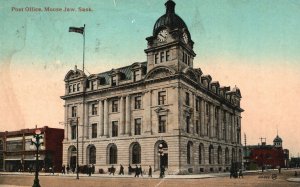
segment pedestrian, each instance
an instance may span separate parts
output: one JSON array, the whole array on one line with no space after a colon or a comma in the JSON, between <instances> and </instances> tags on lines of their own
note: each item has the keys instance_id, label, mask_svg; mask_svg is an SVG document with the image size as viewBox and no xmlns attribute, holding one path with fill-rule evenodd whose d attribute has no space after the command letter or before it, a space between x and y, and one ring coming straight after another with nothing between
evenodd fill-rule
<instances>
[{"instance_id":1,"label":"pedestrian","mask_svg":"<svg viewBox=\"0 0 300 187\"><path fill-rule=\"evenodd\" d=\"M280 175L281 172L281 167L279 165L278 171Z\"/></svg>"},{"instance_id":2,"label":"pedestrian","mask_svg":"<svg viewBox=\"0 0 300 187\"><path fill-rule=\"evenodd\" d=\"M143 177L143 173L141 165L140 164L139 171L140 174L142 178Z\"/></svg>"},{"instance_id":3,"label":"pedestrian","mask_svg":"<svg viewBox=\"0 0 300 187\"><path fill-rule=\"evenodd\" d=\"M139 169L137 165L136 164L135 171L135 177L139 177Z\"/></svg>"},{"instance_id":4,"label":"pedestrian","mask_svg":"<svg viewBox=\"0 0 300 187\"><path fill-rule=\"evenodd\" d=\"M128 170L128 175L131 175L133 169L132 168L130 164L129 163Z\"/></svg>"},{"instance_id":5,"label":"pedestrian","mask_svg":"<svg viewBox=\"0 0 300 187\"><path fill-rule=\"evenodd\" d=\"M65 174L65 171L66 169L64 164L62 167L62 174Z\"/></svg>"},{"instance_id":6,"label":"pedestrian","mask_svg":"<svg viewBox=\"0 0 300 187\"><path fill-rule=\"evenodd\" d=\"M239 170L239 175L238 176L239 178L243 178L243 176L242 169Z\"/></svg>"},{"instance_id":7,"label":"pedestrian","mask_svg":"<svg viewBox=\"0 0 300 187\"><path fill-rule=\"evenodd\" d=\"M165 175L165 168L163 164L161 167L160 178L163 178Z\"/></svg>"},{"instance_id":8,"label":"pedestrian","mask_svg":"<svg viewBox=\"0 0 300 187\"><path fill-rule=\"evenodd\" d=\"M67 170L67 174L69 174L70 168L70 166L68 164L66 168Z\"/></svg>"},{"instance_id":9,"label":"pedestrian","mask_svg":"<svg viewBox=\"0 0 300 187\"><path fill-rule=\"evenodd\" d=\"M124 175L124 168L120 163L120 168L119 175Z\"/></svg>"},{"instance_id":10,"label":"pedestrian","mask_svg":"<svg viewBox=\"0 0 300 187\"><path fill-rule=\"evenodd\" d=\"M96 173L95 172L95 167L93 163L92 165L92 174Z\"/></svg>"},{"instance_id":11,"label":"pedestrian","mask_svg":"<svg viewBox=\"0 0 300 187\"><path fill-rule=\"evenodd\" d=\"M151 177L152 177L152 169L150 165L149 166L148 176Z\"/></svg>"},{"instance_id":12,"label":"pedestrian","mask_svg":"<svg viewBox=\"0 0 300 187\"><path fill-rule=\"evenodd\" d=\"M91 165L88 165L88 175L91 176L92 170L92 169Z\"/></svg>"},{"instance_id":13,"label":"pedestrian","mask_svg":"<svg viewBox=\"0 0 300 187\"><path fill-rule=\"evenodd\" d=\"M115 169L113 165L112 166L110 169L110 171L109 175L113 174L114 176L115 170Z\"/></svg>"}]
</instances>

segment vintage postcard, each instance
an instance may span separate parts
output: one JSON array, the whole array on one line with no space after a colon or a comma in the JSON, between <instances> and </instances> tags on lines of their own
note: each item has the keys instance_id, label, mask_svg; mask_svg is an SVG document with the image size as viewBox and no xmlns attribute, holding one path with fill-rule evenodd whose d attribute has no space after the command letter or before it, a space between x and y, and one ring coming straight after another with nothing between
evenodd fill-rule
<instances>
[{"instance_id":1,"label":"vintage postcard","mask_svg":"<svg viewBox=\"0 0 300 187\"><path fill-rule=\"evenodd\" d=\"M85 0L1 0L0 10L1 30L0 43L0 185L31 186L192 186L201 184L208 186L299 186L300 158L300 121L298 109L300 86L300 1L294 0L281 1L237 0L105 0L98 1Z\"/></svg>"}]
</instances>

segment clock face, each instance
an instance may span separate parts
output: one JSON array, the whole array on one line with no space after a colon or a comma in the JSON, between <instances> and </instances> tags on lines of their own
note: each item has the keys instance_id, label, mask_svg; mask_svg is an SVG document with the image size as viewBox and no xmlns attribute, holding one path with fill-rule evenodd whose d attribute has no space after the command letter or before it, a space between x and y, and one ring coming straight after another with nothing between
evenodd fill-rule
<instances>
[{"instance_id":1,"label":"clock face","mask_svg":"<svg viewBox=\"0 0 300 187\"><path fill-rule=\"evenodd\" d=\"M163 30L162 30L158 33L157 38L160 42L166 41L167 35L168 35L168 31L165 29Z\"/></svg>"},{"instance_id":2,"label":"clock face","mask_svg":"<svg viewBox=\"0 0 300 187\"><path fill-rule=\"evenodd\" d=\"M188 43L188 36L186 32L184 32L183 35L183 39L186 44Z\"/></svg>"}]
</instances>

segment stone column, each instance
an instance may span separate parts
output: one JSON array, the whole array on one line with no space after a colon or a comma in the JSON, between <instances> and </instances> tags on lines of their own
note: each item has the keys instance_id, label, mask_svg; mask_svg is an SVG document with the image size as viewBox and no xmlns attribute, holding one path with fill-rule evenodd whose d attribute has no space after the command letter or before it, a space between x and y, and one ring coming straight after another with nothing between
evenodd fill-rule
<instances>
[{"instance_id":1,"label":"stone column","mask_svg":"<svg viewBox=\"0 0 300 187\"><path fill-rule=\"evenodd\" d=\"M70 138L68 138L69 136L69 132L68 134L70 126L70 121L68 119L68 105L64 105L65 109L65 113L64 124L64 139L68 140Z\"/></svg>"},{"instance_id":2,"label":"stone column","mask_svg":"<svg viewBox=\"0 0 300 187\"><path fill-rule=\"evenodd\" d=\"M222 137L222 112L221 108L219 108L218 113L218 119L219 129L217 129L219 133L219 136L217 138L220 140Z\"/></svg>"},{"instance_id":3,"label":"stone column","mask_svg":"<svg viewBox=\"0 0 300 187\"><path fill-rule=\"evenodd\" d=\"M205 119L204 121L205 115L205 104L204 100L201 99L200 104L201 102L200 107L201 105L200 112L200 135L203 136L204 136L205 133L204 132L205 128L204 130L205 123Z\"/></svg>"},{"instance_id":4,"label":"stone column","mask_svg":"<svg viewBox=\"0 0 300 187\"><path fill-rule=\"evenodd\" d=\"M122 96L121 95L120 102L120 116L121 114L120 119L120 135L124 135L125 133L125 123L124 114L125 116L124 111L125 111L124 106L124 100Z\"/></svg>"},{"instance_id":5,"label":"stone column","mask_svg":"<svg viewBox=\"0 0 300 187\"><path fill-rule=\"evenodd\" d=\"M85 138L88 139L89 139L90 132L91 130L89 122L89 106L87 102L84 104L85 109L84 118L85 135Z\"/></svg>"},{"instance_id":6,"label":"stone column","mask_svg":"<svg viewBox=\"0 0 300 187\"><path fill-rule=\"evenodd\" d=\"M214 117L214 111L215 107L212 103L210 106L210 125L209 123L210 127L210 137L215 137L214 129L215 127L214 120L215 122Z\"/></svg>"},{"instance_id":7,"label":"stone column","mask_svg":"<svg viewBox=\"0 0 300 187\"><path fill-rule=\"evenodd\" d=\"M104 101L104 121L103 119L104 123L104 136L107 137L108 135L108 128L109 130L108 125L108 111L109 113L108 108L108 101L106 98Z\"/></svg>"},{"instance_id":8,"label":"stone column","mask_svg":"<svg viewBox=\"0 0 300 187\"><path fill-rule=\"evenodd\" d=\"M130 120L131 116L131 110L130 99L130 95L127 95L126 98L126 119L125 117L126 123L126 133L127 135L131 135L131 118Z\"/></svg>"},{"instance_id":9,"label":"stone column","mask_svg":"<svg viewBox=\"0 0 300 187\"><path fill-rule=\"evenodd\" d=\"M102 100L99 100L99 129L98 133L99 131L99 136L103 136L104 132L103 116L104 113L103 112L103 105Z\"/></svg>"}]
</instances>

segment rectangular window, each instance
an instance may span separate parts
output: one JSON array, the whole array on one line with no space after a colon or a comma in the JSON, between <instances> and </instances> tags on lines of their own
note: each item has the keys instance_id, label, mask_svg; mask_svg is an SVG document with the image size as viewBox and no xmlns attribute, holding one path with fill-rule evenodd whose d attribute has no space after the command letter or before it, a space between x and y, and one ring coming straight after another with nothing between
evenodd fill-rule
<instances>
[{"instance_id":1,"label":"rectangular window","mask_svg":"<svg viewBox=\"0 0 300 187\"><path fill-rule=\"evenodd\" d=\"M196 120L196 125L195 123L196 127L196 133L199 134L200 134L199 127L199 122L200 121Z\"/></svg>"},{"instance_id":2,"label":"rectangular window","mask_svg":"<svg viewBox=\"0 0 300 187\"><path fill-rule=\"evenodd\" d=\"M160 62L164 62L164 57L165 59L164 55L164 52L160 52Z\"/></svg>"},{"instance_id":3,"label":"rectangular window","mask_svg":"<svg viewBox=\"0 0 300 187\"><path fill-rule=\"evenodd\" d=\"M190 67L190 58L187 54L187 63Z\"/></svg>"},{"instance_id":4,"label":"rectangular window","mask_svg":"<svg viewBox=\"0 0 300 187\"><path fill-rule=\"evenodd\" d=\"M186 132L189 133L190 133L190 118L188 115L186 118Z\"/></svg>"},{"instance_id":5,"label":"rectangular window","mask_svg":"<svg viewBox=\"0 0 300 187\"><path fill-rule=\"evenodd\" d=\"M77 106L72 106L71 111L72 109L72 117L76 117L77 115Z\"/></svg>"},{"instance_id":6,"label":"rectangular window","mask_svg":"<svg viewBox=\"0 0 300 187\"><path fill-rule=\"evenodd\" d=\"M168 49L166 52L166 61L169 61L170 59L170 51Z\"/></svg>"},{"instance_id":7,"label":"rectangular window","mask_svg":"<svg viewBox=\"0 0 300 187\"><path fill-rule=\"evenodd\" d=\"M76 90L76 85L74 83L73 88L73 92L77 91Z\"/></svg>"},{"instance_id":8,"label":"rectangular window","mask_svg":"<svg viewBox=\"0 0 300 187\"><path fill-rule=\"evenodd\" d=\"M97 81L93 80L95 81L91 81L92 84L91 87L92 85L91 90L93 90L97 89Z\"/></svg>"},{"instance_id":9,"label":"rectangular window","mask_svg":"<svg viewBox=\"0 0 300 187\"><path fill-rule=\"evenodd\" d=\"M138 71L133 71L133 80L134 82L138 80L139 75L139 71L137 70Z\"/></svg>"},{"instance_id":10,"label":"rectangular window","mask_svg":"<svg viewBox=\"0 0 300 187\"><path fill-rule=\"evenodd\" d=\"M98 105L96 104L92 104L92 115L97 115Z\"/></svg>"},{"instance_id":11,"label":"rectangular window","mask_svg":"<svg viewBox=\"0 0 300 187\"><path fill-rule=\"evenodd\" d=\"M185 103L187 106L190 106L190 96L188 92L186 92L186 96Z\"/></svg>"},{"instance_id":12,"label":"rectangular window","mask_svg":"<svg viewBox=\"0 0 300 187\"><path fill-rule=\"evenodd\" d=\"M164 105L166 102L166 91L162 91L158 92L158 105Z\"/></svg>"},{"instance_id":13,"label":"rectangular window","mask_svg":"<svg viewBox=\"0 0 300 187\"><path fill-rule=\"evenodd\" d=\"M137 118L139 119L135 119L135 135L141 135L141 118Z\"/></svg>"},{"instance_id":14,"label":"rectangular window","mask_svg":"<svg viewBox=\"0 0 300 187\"><path fill-rule=\"evenodd\" d=\"M112 112L118 112L118 100L112 100Z\"/></svg>"},{"instance_id":15,"label":"rectangular window","mask_svg":"<svg viewBox=\"0 0 300 187\"><path fill-rule=\"evenodd\" d=\"M112 84L110 85L115 86L117 85L117 77L116 76L112 76Z\"/></svg>"},{"instance_id":16,"label":"rectangular window","mask_svg":"<svg viewBox=\"0 0 300 187\"><path fill-rule=\"evenodd\" d=\"M195 105L196 111L198 111L200 110L200 100L197 96L196 101L196 107Z\"/></svg>"},{"instance_id":17,"label":"rectangular window","mask_svg":"<svg viewBox=\"0 0 300 187\"><path fill-rule=\"evenodd\" d=\"M73 92L72 91L72 86L69 86L69 93Z\"/></svg>"},{"instance_id":18,"label":"rectangular window","mask_svg":"<svg viewBox=\"0 0 300 187\"><path fill-rule=\"evenodd\" d=\"M159 59L159 54L155 54L155 64L157 64Z\"/></svg>"},{"instance_id":19,"label":"rectangular window","mask_svg":"<svg viewBox=\"0 0 300 187\"><path fill-rule=\"evenodd\" d=\"M97 124L92 124L92 138L97 138Z\"/></svg>"},{"instance_id":20,"label":"rectangular window","mask_svg":"<svg viewBox=\"0 0 300 187\"><path fill-rule=\"evenodd\" d=\"M113 121L112 124L112 137L114 137L118 136L118 121Z\"/></svg>"},{"instance_id":21,"label":"rectangular window","mask_svg":"<svg viewBox=\"0 0 300 187\"><path fill-rule=\"evenodd\" d=\"M77 86L77 91L80 91L80 83L78 83Z\"/></svg>"},{"instance_id":22,"label":"rectangular window","mask_svg":"<svg viewBox=\"0 0 300 187\"><path fill-rule=\"evenodd\" d=\"M160 117L159 115L159 126L158 133L165 133L166 131L166 116L165 115L161 115Z\"/></svg>"},{"instance_id":23,"label":"rectangular window","mask_svg":"<svg viewBox=\"0 0 300 187\"><path fill-rule=\"evenodd\" d=\"M76 139L76 125L72 125L71 128L71 137L72 141L74 139Z\"/></svg>"},{"instance_id":24,"label":"rectangular window","mask_svg":"<svg viewBox=\"0 0 300 187\"><path fill-rule=\"evenodd\" d=\"M135 109L141 109L141 96L136 96L135 99Z\"/></svg>"}]
</instances>

